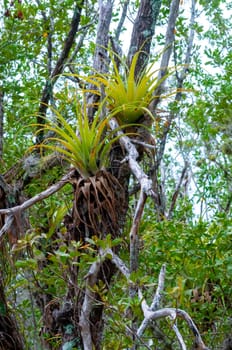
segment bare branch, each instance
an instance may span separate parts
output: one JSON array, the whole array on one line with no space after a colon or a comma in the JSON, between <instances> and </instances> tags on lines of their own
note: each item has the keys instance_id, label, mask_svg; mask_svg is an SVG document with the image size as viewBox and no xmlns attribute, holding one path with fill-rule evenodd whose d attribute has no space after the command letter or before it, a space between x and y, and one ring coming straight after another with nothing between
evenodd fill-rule
<instances>
[{"instance_id":1,"label":"bare branch","mask_svg":"<svg viewBox=\"0 0 232 350\"><path fill-rule=\"evenodd\" d=\"M130 272L128 268L122 260L110 249L106 249L106 253L110 255L111 255L111 260L118 269L126 278L129 282L130 275Z\"/></svg>"},{"instance_id":2,"label":"bare branch","mask_svg":"<svg viewBox=\"0 0 232 350\"><path fill-rule=\"evenodd\" d=\"M150 310L155 311L160 307L160 302L162 297L162 293L164 289L164 283L165 279L166 267L164 264L161 268L159 275L158 282L158 284L155 295L153 299L152 303L150 307ZM145 318L144 319L137 331L137 336L140 337L141 337L147 327L149 323L149 319ZM145 300L142 301L142 309L144 310L143 308L148 308L147 303L146 305ZM142 300L142 296L140 292L139 291L139 296L140 300Z\"/></svg>"},{"instance_id":3,"label":"bare branch","mask_svg":"<svg viewBox=\"0 0 232 350\"><path fill-rule=\"evenodd\" d=\"M64 46L59 58L52 73L51 78L55 79L56 81L58 75L62 73L63 70L73 44L75 39L76 34L78 30L81 16L82 9L84 1L85 0L80 0L82 1L78 1L76 7L75 7L73 16L70 27L70 30L64 43Z\"/></svg>"},{"instance_id":4,"label":"bare branch","mask_svg":"<svg viewBox=\"0 0 232 350\"><path fill-rule=\"evenodd\" d=\"M176 324L173 324L172 329L173 329L175 333L177 338L182 350L187 350L187 348L185 344L182 336Z\"/></svg>"},{"instance_id":5,"label":"bare branch","mask_svg":"<svg viewBox=\"0 0 232 350\"><path fill-rule=\"evenodd\" d=\"M75 60L76 56L83 44L84 39L87 33L89 28L93 23L92 22L85 26L84 26L81 28L80 29L81 34L80 34L76 45L70 58L68 59L67 64L70 64Z\"/></svg>"},{"instance_id":6,"label":"bare branch","mask_svg":"<svg viewBox=\"0 0 232 350\"><path fill-rule=\"evenodd\" d=\"M177 71L176 74L178 83L178 87L180 90L183 86L183 83L187 73L188 72L191 61L192 50L193 46L195 31L194 26L196 15L196 0L192 0L191 9L191 14L189 26L189 34L187 42L187 46L185 58L183 68L180 73L179 75ZM174 63L177 65L177 62Z\"/></svg>"},{"instance_id":7,"label":"bare branch","mask_svg":"<svg viewBox=\"0 0 232 350\"><path fill-rule=\"evenodd\" d=\"M204 343L198 330L195 324L189 315L184 310L172 308L164 308L157 310L151 310L154 308L159 307L160 300L162 296L161 294L164 288L164 283L166 267L163 265L160 272L159 276L158 287L153 301L150 308L143 297L142 293L140 289L138 289L138 294L141 304L144 316L144 320L137 332L137 336L141 337L148 324L150 320L157 320L161 318L170 317L174 322L178 317L186 321L195 338L195 343L198 347L199 350L209 350ZM107 249L106 252L112 256L112 261L130 283L130 274L129 270L121 259L117 255L113 253L111 249ZM178 333L177 327L173 330ZM179 336L178 341L182 338L178 335ZM144 323L146 325L144 328Z\"/></svg>"},{"instance_id":8,"label":"bare branch","mask_svg":"<svg viewBox=\"0 0 232 350\"><path fill-rule=\"evenodd\" d=\"M137 270L138 266L139 242L138 233L138 231L140 222L142 217L143 211L147 196L146 196L145 192L141 189L139 198L135 212L130 232L130 271L132 272Z\"/></svg>"},{"instance_id":9,"label":"bare branch","mask_svg":"<svg viewBox=\"0 0 232 350\"><path fill-rule=\"evenodd\" d=\"M175 102L180 102L182 95L181 88L183 87L183 83L187 73L191 59L192 50L194 38L194 24L196 13L195 8L196 0L192 0L192 4L190 22L190 28L189 35L187 41L188 43L185 55L184 66L182 70L179 75L177 75L177 86L179 90L176 94L175 98ZM155 164L153 171L154 177L154 181L157 182L156 175L162 159L163 157L168 135L173 121L176 115L173 111L172 111L167 119L166 125L164 129L162 137L160 139L159 147L157 147L157 152ZM166 43L165 47L168 47L170 44L169 51L166 50L163 55L161 64L161 68L167 69L171 53L170 49L173 45L174 37L174 30L172 34L168 26L166 37ZM179 7L179 0L172 0L173 8L173 14L170 13L170 22L173 22L177 15L177 7ZM150 108L153 112L160 101L159 97L151 103ZM161 90L154 93L158 96L163 88L162 83L160 87Z\"/></svg>"},{"instance_id":10,"label":"bare branch","mask_svg":"<svg viewBox=\"0 0 232 350\"><path fill-rule=\"evenodd\" d=\"M209 350L204 343L198 330L195 324L189 315L184 310L172 308L166 308L158 309L162 295L162 292L164 288L164 283L166 267L163 265L160 271L157 290L150 308L143 296L141 289L138 289L138 294L141 304L144 316L144 320L138 330L136 335L139 339L143 333L150 321L168 317L175 321L178 317L186 321L195 338L195 343L199 350ZM111 255L111 260L126 278L128 282L132 282L130 279L130 272L123 261L110 249L103 250L104 254ZM180 342L181 336L178 332L178 328L174 327L175 334L178 335L178 339Z\"/></svg>"},{"instance_id":11,"label":"bare branch","mask_svg":"<svg viewBox=\"0 0 232 350\"><path fill-rule=\"evenodd\" d=\"M191 318L188 314L188 313L183 310L179 309L171 308L163 308L155 311L151 311L148 307L147 308L145 303L144 302L143 307L144 317L149 320L157 320L161 318L165 318L168 317L175 321L178 317L186 321L195 338L195 342L198 347L198 349L204 350L208 350L208 349L205 345L197 328L195 324Z\"/></svg>"},{"instance_id":12,"label":"bare branch","mask_svg":"<svg viewBox=\"0 0 232 350\"><path fill-rule=\"evenodd\" d=\"M181 176L177 185L174 193L172 197L171 203L168 214L168 219L171 219L173 212L177 199L180 192L181 186L183 182L187 171L189 166L187 162L186 162L181 174Z\"/></svg>"},{"instance_id":13,"label":"bare branch","mask_svg":"<svg viewBox=\"0 0 232 350\"><path fill-rule=\"evenodd\" d=\"M93 291L93 287L96 283L97 282L98 274L102 264L106 258L107 254L108 254L106 250L100 250L99 255L99 259L92 264L87 275L85 277L86 283L86 287L84 300L82 305L80 318L79 323L81 330L82 339L84 348L84 350L89 350L93 348L93 346L90 327L90 316L92 309L93 303L95 299L95 292Z\"/></svg>"},{"instance_id":14,"label":"bare branch","mask_svg":"<svg viewBox=\"0 0 232 350\"><path fill-rule=\"evenodd\" d=\"M14 216L12 215L10 215L6 217L5 223L1 229L0 232L0 240L1 238L4 234L4 233L8 232L8 231L10 228L14 220Z\"/></svg>"},{"instance_id":15,"label":"bare branch","mask_svg":"<svg viewBox=\"0 0 232 350\"><path fill-rule=\"evenodd\" d=\"M121 17L119 21L118 25L115 32L115 40L118 41L121 33L122 32L122 28L126 18L127 12L128 7L130 0L125 0L122 11Z\"/></svg>"},{"instance_id":16,"label":"bare branch","mask_svg":"<svg viewBox=\"0 0 232 350\"><path fill-rule=\"evenodd\" d=\"M0 211L0 215L5 215L3 214L10 215L15 215L17 212L26 210L27 209L36 203L48 197L53 194L59 190L67 183L71 181L71 178L73 174L73 170L72 170L67 174L59 181L42 192L38 194L26 201L20 205L14 206L16 207L1 209Z\"/></svg>"},{"instance_id":17,"label":"bare branch","mask_svg":"<svg viewBox=\"0 0 232 350\"><path fill-rule=\"evenodd\" d=\"M167 73L169 62L171 55L175 38L175 25L177 17L178 17L180 0L172 0L170 7L170 11L169 16L167 29L166 34L165 46L161 61L160 69L158 75L158 80L165 76ZM160 101L160 96L163 91L165 83L165 79L161 84L159 84L158 88L155 90L154 95L158 97L152 101L150 108L154 112L157 106Z\"/></svg>"},{"instance_id":18,"label":"bare branch","mask_svg":"<svg viewBox=\"0 0 232 350\"><path fill-rule=\"evenodd\" d=\"M139 156L135 146L133 144L130 140L129 137L125 136L122 131L118 130L116 135L120 135L120 137L119 141L122 147L127 151L128 155L126 159L128 162L131 170L133 174L139 182L141 187L141 190L148 196L156 197L155 196L155 194L152 189L152 182L148 177L143 171L136 160L137 160L138 156ZM112 130L118 129L119 127L118 123L115 118L111 118L109 122L109 124Z\"/></svg>"},{"instance_id":19,"label":"bare branch","mask_svg":"<svg viewBox=\"0 0 232 350\"><path fill-rule=\"evenodd\" d=\"M144 142L137 140L132 140L130 141L134 144L137 144L143 146L145 148L155 150L157 149L157 146L155 145L148 144Z\"/></svg>"},{"instance_id":20,"label":"bare branch","mask_svg":"<svg viewBox=\"0 0 232 350\"><path fill-rule=\"evenodd\" d=\"M109 29L112 16L113 2L112 0L99 0L99 15L97 32L96 45L93 62L93 68L97 71L102 73L107 72L108 68L106 64L108 61L106 49L107 51L107 49L109 37Z\"/></svg>"},{"instance_id":21,"label":"bare branch","mask_svg":"<svg viewBox=\"0 0 232 350\"><path fill-rule=\"evenodd\" d=\"M166 270L166 266L164 263L161 268L158 279L158 284L154 298L150 307L153 311L157 310L160 306L160 303L162 298L162 294L164 290L164 285Z\"/></svg>"}]
</instances>

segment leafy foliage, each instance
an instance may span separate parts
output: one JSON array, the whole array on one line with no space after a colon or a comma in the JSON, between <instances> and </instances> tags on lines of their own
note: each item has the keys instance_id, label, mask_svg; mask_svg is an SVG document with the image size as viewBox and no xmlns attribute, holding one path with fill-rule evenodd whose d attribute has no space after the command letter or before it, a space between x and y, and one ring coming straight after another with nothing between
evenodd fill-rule
<instances>
[{"instance_id":1,"label":"leafy foliage","mask_svg":"<svg viewBox=\"0 0 232 350\"><path fill-rule=\"evenodd\" d=\"M59 111L51 107L50 107L55 116L55 120L41 125L36 125L37 127L41 127L37 132L38 134L42 130L45 132L50 132L57 136L48 136L43 144L33 146L30 150L37 148L41 148L48 149L61 154L66 161L77 169L81 176L85 178L95 174L106 166L112 143L116 141L118 137L111 138L113 132L107 132L108 123L110 116L102 118L102 110L105 104L105 100L98 105L98 108L93 121L94 122L90 122L87 113L87 107L84 101L84 106L82 106L80 102L76 102L76 123L73 128ZM48 143L53 143L52 145Z\"/></svg>"},{"instance_id":2,"label":"leafy foliage","mask_svg":"<svg viewBox=\"0 0 232 350\"><path fill-rule=\"evenodd\" d=\"M63 330L60 324L51 324L52 316L62 309L68 296L77 311L88 290L94 297L93 315L103 306L105 327L102 349L127 349L135 345L139 348L179 349L171 322L165 321L150 324L141 340L130 337L131 324L138 326L143 319L140 302L137 297L131 297L131 285L119 272L110 279L103 278L86 290L89 267L100 262L99 250L113 248L126 265L130 265L129 234L138 200L138 185L132 175L129 180L126 152L116 143L117 139L107 126L111 117L115 115L121 125L139 123L142 115L149 114L148 106L155 97L153 93L162 81L157 79L157 71L152 64L136 79L134 74L139 52L135 54L130 68L119 54L106 50L111 59L112 71L108 75L97 72L85 78L81 72L88 74L92 63L92 56L98 47L95 43L98 10L96 1L85 1L76 44L72 48L64 67L64 73L59 78L51 95L51 106L43 125L37 126L44 131L47 137L39 147L47 154L30 174L24 162L26 149L31 146L33 138L31 124L36 125L38 104L46 84L51 88L51 71L60 56L69 27L74 1L55 2L51 1L22 2L5 0L1 13L2 17L0 70L1 82L0 92L4 92L3 141L3 155L1 160L0 209L22 203L25 196L30 199L57 181L66 170L66 162L55 163L54 167L42 167L54 152L77 169L69 184L57 193L34 205L25 215L17 214L13 222L30 221L12 247L6 235L0 238L1 279L8 304L0 303L0 317L6 317L8 310L15 311L20 330L25 336L25 349L61 348ZM156 125L151 128L155 135L154 145L144 145L149 150L140 157L139 164L152 179L156 197L147 202L139 230L139 269L131 273L130 280L141 288L148 303L152 301L157 284L157 277L162 264L167 263L167 275L163 300L164 305L183 308L192 316L208 346L214 349L219 348L227 335L231 335L231 264L231 205L232 201L231 88L231 3L218 0L210 2L197 0L197 16L192 27L197 37L192 53L193 63L186 71L186 87L198 91L194 96L187 96L173 108L167 103L156 111ZM185 9L184 1L180 1L180 9L175 28L175 42L173 47L172 64L178 66L184 64L184 54L188 46L189 13ZM94 93L100 97L103 85L105 95L97 106L92 124L88 120L86 96L78 96L78 102L70 94L70 85L79 91L80 77L97 88ZM171 1L164 0L162 6L151 52L163 50L165 42L164 27L168 21ZM107 170L110 151L119 153L120 180L126 172L125 182L121 183ZM193 347L188 327L179 322L178 326L184 337L188 348ZM122 3L125 9L128 2L124 1L112 11L114 24L119 24ZM171 85L175 88L183 77L172 67L168 74L172 75ZM133 1L129 3L130 17L135 17L141 2ZM82 348L77 337L62 346L67 349ZM105 276L109 273L111 257L107 255L108 269L104 267L99 273ZM71 337L72 324L67 324L65 337ZM184 164L188 164L186 174L180 182ZM8 217L1 215L1 229ZM162 207L162 216L157 215L157 207ZM74 315L75 321L78 330L79 318ZM93 93L91 89L85 89L84 94ZM111 111L105 116L105 106ZM120 32L128 29L128 22ZM128 211L126 200L130 196ZM8 234L15 238L13 230ZM24 168L18 172L21 163Z\"/></svg>"}]
</instances>

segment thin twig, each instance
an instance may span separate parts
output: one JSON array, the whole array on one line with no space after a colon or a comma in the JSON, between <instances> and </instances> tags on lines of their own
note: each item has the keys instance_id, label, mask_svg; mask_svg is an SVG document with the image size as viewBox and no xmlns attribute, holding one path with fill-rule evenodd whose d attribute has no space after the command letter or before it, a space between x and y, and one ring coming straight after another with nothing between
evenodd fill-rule
<instances>
[{"instance_id":1,"label":"thin twig","mask_svg":"<svg viewBox=\"0 0 232 350\"><path fill-rule=\"evenodd\" d=\"M169 210L168 215L168 219L171 219L173 213L174 207L175 209L176 202L180 192L181 187L187 171L189 166L187 162L186 162L181 174L179 181L177 185L174 193L173 194Z\"/></svg>"}]
</instances>

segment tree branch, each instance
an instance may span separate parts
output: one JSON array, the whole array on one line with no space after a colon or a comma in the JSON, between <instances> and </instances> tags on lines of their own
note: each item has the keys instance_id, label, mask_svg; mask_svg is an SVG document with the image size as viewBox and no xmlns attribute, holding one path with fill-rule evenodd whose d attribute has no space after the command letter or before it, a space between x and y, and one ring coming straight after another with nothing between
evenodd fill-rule
<instances>
[{"instance_id":1,"label":"tree branch","mask_svg":"<svg viewBox=\"0 0 232 350\"><path fill-rule=\"evenodd\" d=\"M188 313L183 310L174 308L167 308L155 309L159 307L160 301L162 297L162 293L164 289L164 284L166 268L164 264L160 271L158 282L158 286L150 308L143 296L141 289L138 289L138 296L141 301L141 305L144 316L144 319L141 325L138 329L136 334L139 338L142 335L150 321L168 317L172 319L175 325L175 319L179 318L183 319L187 323L195 338L195 343L198 350L209 350L204 343L198 330L195 324L191 318ZM129 283L130 281L130 272L122 260L110 249L106 249L104 253L111 255L112 261L115 265L121 272L126 278ZM178 328L175 326L174 330L183 349L183 342L181 343L182 336L178 334Z\"/></svg>"},{"instance_id":2,"label":"tree branch","mask_svg":"<svg viewBox=\"0 0 232 350\"><path fill-rule=\"evenodd\" d=\"M63 49L57 61L53 71L50 76L46 81L45 86L43 90L39 108L37 121L39 125L44 123L44 117L46 113L48 107L48 103L52 95L53 87L59 76L62 72L69 55L71 49L79 26L81 15L82 8L83 6L84 0L78 1L75 7L71 23L70 30L65 40ZM40 131L37 135L36 143L39 144L43 141L43 133L40 129ZM38 128L41 129L41 127Z\"/></svg>"},{"instance_id":3,"label":"tree branch","mask_svg":"<svg viewBox=\"0 0 232 350\"><path fill-rule=\"evenodd\" d=\"M177 338L182 350L187 350L187 348L184 341L182 336L176 324L174 324L173 323L172 328L175 333Z\"/></svg>"},{"instance_id":4,"label":"tree branch","mask_svg":"<svg viewBox=\"0 0 232 350\"><path fill-rule=\"evenodd\" d=\"M126 18L127 12L128 7L130 0L126 0L124 3L122 11L121 17L119 21L118 25L115 32L115 36L114 37L116 41L118 41L121 33L122 32L122 28Z\"/></svg>"},{"instance_id":5,"label":"tree branch","mask_svg":"<svg viewBox=\"0 0 232 350\"><path fill-rule=\"evenodd\" d=\"M81 333L84 349L85 350L89 350L93 348L93 344L91 335L90 324L90 316L92 309L93 303L95 299L95 293L93 290L93 288L96 283L98 279L98 274L102 265L108 254L107 250L100 250L98 260L93 263L90 268L88 273L85 277L86 282L86 286L84 300L82 305L80 318L79 323L81 329Z\"/></svg>"},{"instance_id":6,"label":"tree branch","mask_svg":"<svg viewBox=\"0 0 232 350\"><path fill-rule=\"evenodd\" d=\"M8 216L5 223L0 232L0 238L9 229L13 221L14 216L19 212L23 211L27 209L36 203L39 202L53 194L59 190L68 182L70 182L71 178L73 174L73 170L68 173L62 179L55 184L51 186L44 191L38 194L26 201L20 205L14 206L16 207L1 209L0 211L0 215L6 215Z\"/></svg>"},{"instance_id":7,"label":"tree branch","mask_svg":"<svg viewBox=\"0 0 232 350\"><path fill-rule=\"evenodd\" d=\"M179 75L177 71L176 73L178 84L178 86L177 86L180 90L183 86L183 83L187 73L188 72L191 61L192 50L193 46L195 31L194 26L196 14L196 0L192 0L191 9L191 14L189 26L189 33L187 43L187 47L186 52L183 69L181 71ZM175 65L177 65L176 58L175 60Z\"/></svg>"},{"instance_id":8,"label":"tree branch","mask_svg":"<svg viewBox=\"0 0 232 350\"><path fill-rule=\"evenodd\" d=\"M169 15L168 24L166 32L166 35L164 51L162 56L161 61L160 69L158 75L158 80L162 79L167 73L169 62L171 55L175 38L175 25L177 17L178 17L180 0L172 0L170 7L170 11ZM155 90L154 95L158 97L151 102L150 109L151 111L155 111L156 108L159 102L160 102L161 94L164 90L165 80L160 84L159 84L158 88Z\"/></svg>"},{"instance_id":9,"label":"tree branch","mask_svg":"<svg viewBox=\"0 0 232 350\"><path fill-rule=\"evenodd\" d=\"M99 0L99 15L97 32L96 45L93 60L93 68L95 72L104 73L108 72L108 64L109 60L108 58L107 49L109 37L109 30L112 16L113 4L113 0ZM90 121L93 120L94 115L96 108L95 104L99 99L99 95L91 93L88 97L88 116ZM97 88L93 85L89 88L94 90Z\"/></svg>"},{"instance_id":10,"label":"tree branch","mask_svg":"<svg viewBox=\"0 0 232 350\"><path fill-rule=\"evenodd\" d=\"M184 179L189 166L187 162L186 162L181 174L181 176L175 190L174 195L173 193L172 198L167 218L170 219L171 219L175 206L178 196L180 192L180 189Z\"/></svg>"},{"instance_id":11,"label":"tree branch","mask_svg":"<svg viewBox=\"0 0 232 350\"><path fill-rule=\"evenodd\" d=\"M127 136L120 130L118 130L116 135L120 136L119 141L121 146L127 151L128 155L125 159L128 163L131 170L133 174L139 182L141 187L141 191L142 191L148 196L154 197L156 196L152 189L152 182L148 177L143 171L139 165L137 161L136 161L139 155L136 148ZM119 127L118 123L114 117L109 120L109 124L112 130L118 129Z\"/></svg>"},{"instance_id":12,"label":"tree branch","mask_svg":"<svg viewBox=\"0 0 232 350\"><path fill-rule=\"evenodd\" d=\"M130 271L123 261L110 249L105 249L107 255L108 253L111 257L111 260L118 269L124 276L129 282L130 280Z\"/></svg>"},{"instance_id":13,"label":"tree branch","mask_svg":"<svg viewBox=\"0 0 232 350\"><path fill-rule=\"evenodd\" d=\"M166 270L166 265L163 265L161 268L158 279L158 284L155 295L153 299L152 303L150 307L150 310L155 311L160 307L161 297L162 299L162 294L164 290L164 285ZM149 323L149 319L145 318L144 319L137 331L137 336L140 337L141 337L147 327ZM142 301L142 295L138 295L141 299Z\"/></svg>"},{"instance_id":14,"label":"tree branch","mask_svg":"<svg viewBox=\"0 0 232 350\"><path fill-rule=\"evenodd\" d=\"M141 188L139 199L136 208L130 232L130 272L136 271L138 267L138 256L139 244L138 231L140 222L142 217L143 211L147 196L146 195L143 189Z\"/></svg>"},{"instance_id":15,"label":"tree branch","mask_svg":"<svg viewBox=\"0 0 232 350\"><path fill-rule=\"evenodd\" d=\"M175 321L178 317L186 321L195 338L195 343L198 347L199 350L209 350L204 343L198 330L195 324L191 318L188 314L188 313L183 310L179 309L171 308L163 308L155 311L151 311L148 306L144 302L143 304L143 311L145 319L149 320L157 320L161 318L165 318L168 317Z\"/></svg>"},{"instance_id":16,"label":"tree branch","mask_svg":"<svg viewBox=\"0 0 232 350\"><path fill-rule=\"evenodd\" d=\"M184 80L190 63L194 37L194 24L196 12L195 9L195 0L192 0L192 5L190 21L190 29L188 39L188 43L185 55L184 62L184 66L182 70L178 76L177 74L177 86L178 90L175 96L175 103L178 103L181 99L182 95L181 88L182 90ZM167 70L171 53L171 49L173 45L174 39L174 30L170 29L174 27L174 23L177 19L179 4L179 0L173 0L169 19L170 24L167 29L166 36L166 42L165 46L167 49L164 53L161 62L161 67L160 74L166 74L165 69ZM167 140L168 135L174 119L176 115L176 113L172 111L169 115L166 121L162 136L160 138L159 147L157 147L157 152L155 161L155 165L151 171L153 179L153 181L158 189L158 180L157 175L160 164L163 157ZM151 104L149 108L154 112L160 100L160 94L164 86L165 80L159 87L160 91L155 91L155 95L158 96ZM159 207L159 202L164 202L162 199L156 203L158 209ZM163 67L163 73L161 72ZM165 210L163 210L163 216Z\"/></svg>"}]
</instances>

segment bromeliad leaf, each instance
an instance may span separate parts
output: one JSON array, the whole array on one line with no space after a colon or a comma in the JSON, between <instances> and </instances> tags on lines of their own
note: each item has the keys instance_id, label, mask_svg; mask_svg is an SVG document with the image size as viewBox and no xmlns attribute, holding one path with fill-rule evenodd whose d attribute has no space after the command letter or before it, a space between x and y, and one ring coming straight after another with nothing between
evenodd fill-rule
<instances>
[{"instance_id":1,"label":"bromeliad leaf","mask_svg":"<svg viewBox=\"0 0 232 350\"><path fill-rule=\"evenodd\" d=\"M149 65L139 76L135 77L135 69L141 51L136 52L132 60L130 67L124 62L122 58L117 55L109 49L108 51L113 65L111 73L102 74L96 71L89 76L77 76L80 78L91 86L96 86L97 90L89 89L91 90L86 89L86 92L90 91L100 96L101 87L104 86L105 90L107 106L110 111L114 113L120 125L136 123L140 118L143 115L149 110L149 106L153 99L157 98L154 93L161 83L174 73L176 68L175 67L169 68L168 73L161 78L158 78L158 73L160 69L154 69L154 63ZM116 64L115 55L121 64L122 70L121 72ZM150 112L148 112L151 118L155 119ZM171 95L170 93L169 95L160 97L165 98ZM67 75L76 75L74 74L64 74Z\"/></svg>"},{"instance_id":2,"label":"bromeliad leaf","mask_svg":"<svg viewBox=\"0 0 232 350\"><path fill-rule=\"evenodd\" d=\"M104 105L105 101L100 102L93 121L91 124L88 118L86 104L84 94L83 97L83 104L76 102L76 124L73 128L60 113L60 112L52 107L50 108L56 117L56 122L49 121L44 124L35 125L41 127L37 132L38 134L42 130L46 132L50 132L55 136L47 137L42 144L31 147L30 149L37 148L48 149L60 153L64 159L75 167L83 178L86 178L96 174L100 170L106 166L108 160L108 156L112 143L116 141L118 137L113 137L114 132L107 131L107 126L109 119L115 114L111 114L104 118L101 117L103 105Z\"/></svg>"}]
</instances>

